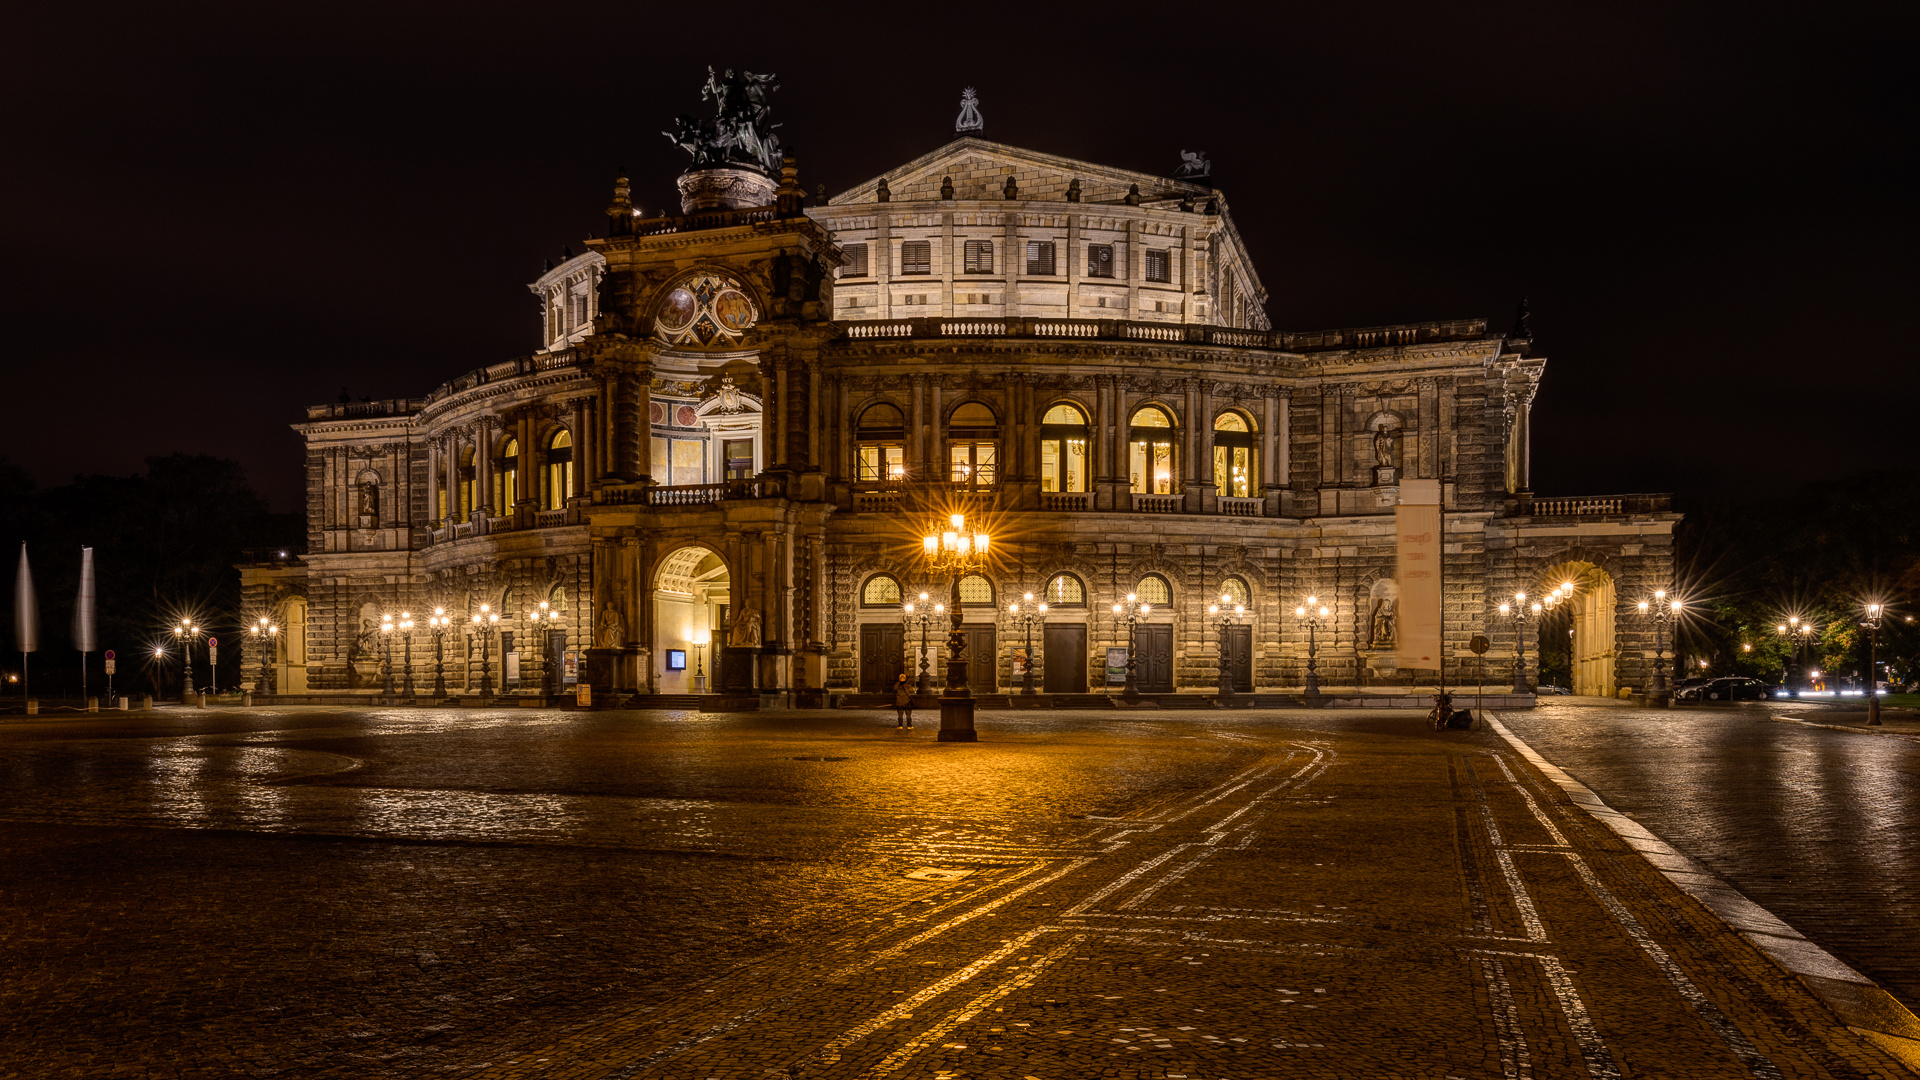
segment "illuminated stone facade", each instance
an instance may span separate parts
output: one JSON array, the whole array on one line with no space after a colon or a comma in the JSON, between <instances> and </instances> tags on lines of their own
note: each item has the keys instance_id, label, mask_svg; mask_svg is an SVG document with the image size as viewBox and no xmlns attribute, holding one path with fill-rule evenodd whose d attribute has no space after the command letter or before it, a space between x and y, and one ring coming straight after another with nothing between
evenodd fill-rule
<instances>
[{"instance_id":1,"label":"illuminated stone facade","mask_svg":"<svg viewBox=\"0 0 1920 1080\"><path fill-rule=\"evenodd\" d=\"M1222 634L1205 609L1226 590L1250 609L1226 645L1236 682L1253 691L1299 692L1308 637L1291 612L1311 593L1332 609L1315 642L1325 686L1408 686L1433 676L1394 668L1393 510L1403 478L1439 479L1445 501L1448 682L1473 681L1469 638L1488 634L1487 682L1511 682L1514 628L1493 613L1501 598L1575 581L1577 689L1604 694L1650 682L1653 635L1633 603L1671 581L1673 515L1664 496L1536 498L1528 450L1530 404L1545 367L1522 328L1493 333L1482 319L1302 333L1269 327L1263 287L1220 190L964 138L814 206L791 171L738 207L695 174L683 214L643 217L618 183L606 235L537 281L542 349L456 377L422 398L313 407L302 425L309 469L308 552L296 561L243 568L249 601L264 610L303 606L304 655L281 657L281 690L369 688L379 682L379 615L447 609L457 623L442 643L450 693L479 689L482 663L497 688L506 643L519 692L560 691L571 677L614 695L724 690L804 701L888 684L920 640L903 622L900 597L948 589L922 580L918 538L930 520L961 511L993 533L995 564L963 589L976 692L1017 688L1026 630L1005 608L1031 591L1052 605L1034 636L1036 685L1061 693L1104 689L1108 649L1125 643L1109 607L1129 591L1156 602L1139 635L1139 682L1146 693L1206 692L1218 684ZM415 635L415 684L432 686L430 639ZM482 636L471 621L483 602L506 620Z\"/></svg>"}]
</instances>

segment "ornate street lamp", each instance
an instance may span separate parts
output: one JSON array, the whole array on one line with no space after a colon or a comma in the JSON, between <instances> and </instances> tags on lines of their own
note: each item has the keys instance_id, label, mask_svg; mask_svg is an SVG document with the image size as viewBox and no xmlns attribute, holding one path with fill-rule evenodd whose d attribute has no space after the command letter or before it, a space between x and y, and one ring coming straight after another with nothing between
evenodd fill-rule
<instances>
[{"instance_id":1,"label":"ornate street lamp","mask_svg":"<svg viewBox=\"0 0 1920 1080\"><path fill-rule=\"evenodd\" d=\"M417 696L411 668L411 639L415 624L410 612L403 611L396 626L402 638L404 663L403 671L402 694L410 700Z\"/></svg>"},{"instance_id":2,"label":"ornate street lamp","mask_svg":"<svg viewBox=\"0 0 1920 1080\"><path fill-rule=\"evenodd\" d=\"M944 615L946 608L944 603L929 603L929 593L922 591L918 597L918 605L911 601L903 604L903 623L909 640L914 626L918 626L920 633L920 643L917 680L915 694L923 696L932 693L929 685L928 628L940 617Z\"/></svg>"},{"instance_id":3,"label":"ornate street lamp","mask_svg":"<svg viewBox=\"0 0 1920 1080\"><path fill-rule=\"evenodd\" d=\"M1317 631L1324 620L1328 619L1330 612L1328 608L1320 603L1316 596L1309 596L1304 605L1296 606L1295 616L1308 628L1309 636L1305 696L1310 702L1319 698L1320 690L1317 669Z\"/></svg>"},{"instance_id":4,"label":"ornate street lamp","mask_svg":"<svg viewBox=\"0 0 1920 1080\"><path fill-rule=\"evenodd\" d=\"M970 693L967 676L966 639L961 627L964 615L959 585L963 578L984 568L988 560L990 539L987 533L968 529L964 514L949 515L946 522L932 525L923 537L923 554L929 576L946 575L950 580L947 616L949 623L947 684L941 695L941 726L937 741L978 741L974 725L974 700Z\"/></svg>"},{"instance_id":5,"label":"ornate street lamp","mask_svg":"<svg viewBox=\"0 0 1920 1080\"><path fill-rule=\"evenodd\" d=\"M1502 603L1498 609L1500 615L1514 619L1516 639L1513 692L1517 694L1529 693L1525 670L1525 627L1529 617L1538 618L1542 612L1542 603L1535 601L1528 605L1527 594L1523 591L1514 593L1513 604Z\"/></svg>"},{"instance_id":6,"label":"ornate street lamp","mask_svg":"<svg viewBox=\"0 0 1920 1080\"><path fill-rule=\"evenodd\" d=\"M444 637L451 625L451 617L440 607L436 607L428 622L434 643L435 670L434 693L435 698L444 698L447 692L444 676Z\"/></svg>"},{"instance_id":7,"label":"ornate street lamp","mask_svg":"<svg viewBox=\"0 0 1920 1080\"><path fill-rule=\"evenodd\" d=\"M382 672L384 683L384 694L387 704L392 704L395 692L391 661L391 646L393 633L396 628L393 615L383 613L380 627L382 650Z\"/></svg>"},{"instance_id":8,"label":"ornate street lamp","mask_svg":"<svg viewBox=\"0 0 1920 1080\"><path fill-rule=\"evenodd\" d=\"M1030 696L1035 693L1033 676L1034 658L1032 629L1035 621L1043 621L1050 607L1044 601L1035 606L1032 592L1026 592L1023 598L1026 608L1022 609L1022 602L1009 603L1009 612L1024 629L1026 650L1021 693Z\"/></svg>"},{"instance_id":9,"label":"ornate street lamp","mask_svg":"<svg viewBox=\"0 0 1920 1080\"><path fill-rule=\"evenodd\" d=\"M471 620L476 633L481 637L482 651L482 676L480 690L481 696L492 696L493 690L489 662L490 635L497 629L500 619L498 613L491 610L490 605L483 603L479 612L472 616Z\"/></svg>"},{"instance_id":10,"label":"ornate street lamp","mask_svg":"<svg viewBox=\"0 0 1920 1080\"><path fill-rule=\"evenodd\" d=\"M1669 704L1664 657L1666 627L1682 611L1682 603L1676 599L1669 600L1666 590L1655 590L1652 602L1642 600L1637 603L1637 610L1643 616L1651 616L1656 634L1656 663L1653 692L1656 705L1663 706Z\"/></svg>"},{"instance_id":11,"label":"ornate street lamp","mask_svg":"<svg viewBox=\"0 0 1920 1080\"><path fill-rule=\"evenodd\" d=\"M191 661L193 648L202 631L188 619L183 619L173 630L175 636L182 644L184 666L183 671L183 689L182 704L189 703L194 692Z\"/></svg>"},{"instance_id":12,"label":"ornate street lamp","mask_svg":"<svg viewBox=\"0 0 1920 1080\"><path fill-rule=\"evenodd\" d=\"M551 628L561 619L561 613L552 609L548 601L543 600L527 614L530 625L530 634L535 640L534 655L541 658L542 682L541 693L557 689L555 685L555 672L551 669L549 651L539 643L538 637L541 623L544 622Z\"/></svg>"},{"instance_id":13,"label":"ornate street lamp","mask_svg":"<svg viewBox=\"0 0 1920 1080\"><path fill-rule=\"evenodd\" d=\"M1869 662L1865 689L1868 701L1868 726L1882 726L1877 688L1877 632L1881 625L1884 609L1882 604L1872 603L1865 606L1865 617L1859 626L1868 631L1869 649Z\"/></svg>"},{"instance_id":14,"label":"ornate street lamp","mask_svg":"<svg viewBox=\"0 0 1920 1080\"><path fill-rule=\"evenodd\" d=\"M1209 606L1209 614L1216 619L1219 633L1219 679L1216 705L1225 707L1231 704L1235 696L1234 682L1230 666L1229 632L1245 615L1245 606L1232 601L1231 597L1223 593L1218 603Z\"/></svg>"},{"instance_id":15,"label":"ornate street lamp","mask_svg":"<svg viewBox=\"0 0 1920 1080\"><path fill-rule=\"evenodd\" d=\"M1137 661L1137 627L1140 620L1150 615L1152 610L1150 604L1140 602L1136 593L1128 593L1122 602L1114 603L1111 609L1117 622L1124 620L1127 631L1127 660L1125 680L1122 691L1122 699L1130 704L1137 703L1141 698L1136 683Z\"/></svg>"},{"instance_id":16,"label":"ornate street lamp","mask_svg":"<svg viewBox=\"0 0 1920 1080\"><path fill-rule=\"evenodd\" d=\"M266 617L260 617L248 630L260 657L260 673L256 693L264 694L269 693L270 671L270 654L274 649L274 644L277 640L278 627Z\"/></svg>"},{"instance_id":17,"label":"ornate street lamp","mask_svg":"<svg viewBox=\"0 0 1920 1080\"><path fill-rule=\"evenodd\" d=\"M694 674L694 689L696 694L705 692L704 651L711 642L711 630L703 628L695 631L691 642L696 652L696 668Z\"/></svg>"},{"instance_id":18,"label":"ornate street lamp","mask_svg":"<svg viewBox=\"0 0 1920 1080\"><path fill-rule=\"evenodd\" d=\"M1801 649L1815 637L1818 631L1815 625L1792 615L1787 621L1776 626L1777 632L1787 644L1788 654L1783 663L1782 684L1783 688L1791 683L1791 666L1799 657Z\"/></svg>"}]
</instances>

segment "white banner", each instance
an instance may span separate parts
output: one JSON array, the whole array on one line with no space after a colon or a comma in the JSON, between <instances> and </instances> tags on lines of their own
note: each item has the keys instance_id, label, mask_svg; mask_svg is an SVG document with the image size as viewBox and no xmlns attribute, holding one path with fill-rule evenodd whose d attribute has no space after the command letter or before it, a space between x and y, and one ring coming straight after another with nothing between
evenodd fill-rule
<instances>
[{"instance_id":1,"label":"white banner","mask_svg":"<svg viewBox=\"0 0 1920 1080\"><path fill-rule=\"evenodd\" d=\"M1396 509L1396 531L1397 581L1399 590L1396 649L1398 662L1401 667L1439 669L1442 643L1441 555L1443 550L1440 485L1437 480L1402 480L1400 505Z\"/></svg>"}]
</instances>

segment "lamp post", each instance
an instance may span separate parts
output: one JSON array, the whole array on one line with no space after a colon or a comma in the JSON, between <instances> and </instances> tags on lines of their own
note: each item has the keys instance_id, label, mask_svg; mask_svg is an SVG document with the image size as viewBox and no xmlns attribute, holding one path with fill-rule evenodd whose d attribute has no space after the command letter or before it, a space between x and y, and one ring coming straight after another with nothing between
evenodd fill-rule
<instances>
[{"instance_id":1,"label":"lamp post","mask_svg":"<svg viewBox=\"0 0 1920 1080\"><path fill-rule=\"evenodd\" d=\"M441 607L436 607L428 620L434 643L435 670L434 695L437 699L445 697L447 692L444 677L444 665L443 638L451 624L451 619Z\"/></svg>"},{"instance_id":2,"label":"lamp post","mask_svg":"<svg viewBox=\"0 0 1920 1080\"><path fill-rule=\"evenodd\" d=\"M480 635L482 647L482 674L480 692L482 696L491 696L493 692L489 661L490 635L499 624L499 614L491 610L490 605L483 603L479 612L473 615L471 620L476 632Z\"/></svg>"},{"instance_id":3,"label":"lamp post","mask_svg":"<svg viewBox=\"0 0 1920 1080\"><path fill-rule=\"evenodd\" d=\"M1813 623L1801 620L1798 616L1792 616L1776 627L1778 633L1787 644L1788 650L1787 656L1783 661L1782 686L1785 687L1791 683L1791 665L1799 658L1799 654L1804 645L1811 641L1817 630Z\"/></svg>"},{"instance_id":4,"label":"lamp post","mask_svg":"<svg viewBox=\"0 0 1920 1080\"><path fill-rule=\"evenodd\" d=\"M914 693L923 696L931 693L929 684L928 629L937 618L945 613L945 604L936 602L929 605L929 593L922 591L918 597L918 606L913 601L903 604L903 622L909 635L916 624L920 631L920 646L918 656L918 676Z\"/></svg>"},{"instance_id":5,"label":"lamp post","mask_svg":"<svg viewBox=\"0 0 1920 1080\"><path fill-rule=\"evenodd\" d=\"M1535 600L1529 608L1526 592L1522 591L1514 594L1512 604L1502 603L1498 608L1500 615L1514 619L1516 639L1513 692L1517 694L1529 693L1525 669L1525 626L1529 616L1537 618L1542 613L1542 604Z\"/></svg>"},{"instance_id":6,"label":"lamp post","mask_svg":"<svg viewBox=\"0 0 1920 1080\"><path fill-rule=\"evenodd\" d=\"M411 668L411 639L415 624L410 612L402 611L397 626L403 642L403 672L402 695L411 700L417 695Z\"/></svg>"},{"instance_id":7,"label":"lamp post","mask_svg":"<svg viewBox=\"0 0 1920 1080\"><path fill-rule=\"evenodd\" d=\"M1642 600L1637 603L1637 611L1644 616L1651 616L1656 634L1656 662L1653 691L1654 703L1661 708L1670 704L1667 687L1664 655L1666 627L1680 612L1683 604L1677 599L1670 600L1664 589L1655 591L1652 602Z\"/></svg>"},{"instance_id":8,"label":"lamp post","mask_svg":"<svg viewBox=\"0 0 1920 1080\"><path fill-rule=\"evenodd\" d=\"M949 623L947 684L941 695L941 727L937 741L978 741L974 725L974 703L967 682L966 638L961 628L964 613L960 592L961 578L984 567L989 554L989 536L985 531L969 531L964 514L949 515L945 525L934 525L923 537L923 552L930 575L946 574L951 581L947 614Z\"/></svg>"},{"instance_id":9,"label":"lamp post","mask_svg":"<svg viewBox=\"0 0 1920 1080\"><path fill-rule=\"evenodd\" d=\"M1217 707L1227 707L1233 702L1235 695L1234 682L1230 665L1230 646L1229 631L1246 614L1244 605L1232 602L1231 598L1223 593L1218 604L1209 605L1209 614L1216 619L1219 633L1219 681L1216 702Z\"/></svg>"},{"instance_id":10,"label":"lamp post","mask_svg":"<svg viewBox=\"0 0 1920 1080\"><path fill-rule=\"evenodd\" d=\"M201 630L188 619L182 619L173 632L182 645L184 666L183 671L183 687L182 704L190 703L194 692L191 661L193 648Z\"/></svg>"},{"instance_id":11,"label":"lamp post","mask_svg":"<svg viewBox=\"0 0 1920 1080\"><path fill-rule=\"evenodd\" d=\"M1880 603L1872 603L1865 606L1866 617L1859 625L1868 631L1869 651L1869 662L1867 670L1866 691L1868 703L1868 714L1867 725L1872 726L1882 726L1877 690L1877 632L1881 625L1884 609Z\"/></svg>"},{"instance_id":12,"label":"lamp post","mask_svg":"<svg viewBox=\"0 0 1920 1080\"><path fill-rule=\"evenodd\" d=\"M1021 695L1031 695L1035 694L1033 673L1034 659L1032 629L1036 620L1043 620L1050 607L1044 602L1035 605L1032 592L1024 593L1023 602L1027 605L1023 611L1021 602L1010 603L1009 611L1025 630L1025 657Z\"/></svg>"},{"instance_id":13,"label":"lamp post","mask_svg":"<svg viewBox=\"0 0 1920 1080\"><path fill-rule=\"evenodd\" d=\"M560 613L552 609L548 601L542 600L528 615L530 631L535 643L534 655L540 658L542 678L541 693L547 693L555 689L550 650L541 646L538 637L543 621L550 629L560 618Z\"/></svg>"},{"instance_id":14,"label":"lamp post","mask_svg":"<svg viewBox=\"0 0 1920 1080\"><path fill-rule=\"evenodd\" d=\"M1317 669L1317 631L1322 622L1330 616L1329 609L1318 601L1317 597L1309 595L1304 605L1296 606L1295 616L1307 627L1309 634L1305 696L1311 704L1319 698L1320 690Z\"/></svg>"},{"instance_id":15,"label":"lamp post","mask_svg":"<svg viewBox=\"0 0 1920 1080\"><path fill-rule=\"evenodd\" d=\"M695 632L691 643L696 652L696 668L694 674L694 690L696 694L705 693L704 652L705 648L709 645L711 637L711 631L707 629L702 629Z\"/></svg>"},{"instance_id":16,"label":"lamp post","mask_svg":"<svg viewBox=\"0 0 1920 1080\"><path fill-rule=\"evenodd\" d=\"M1112 605L1112 610L1117 622L1124 620L1127 630L1127 659L1125 680L1122 691L1122 699L1130 704L1137 703L1141 697L1136 684L1137 660L1137 628L1139 620L1150 615L1152 610L1150 604L1140 602L1136 593L1127 593L1123 601Z\"/></svg>"},{"instance_id":17,"label":"lamp post","mask_svg":"<svg viewBox=\"0 0 1920 1080\"><path fill-rule=\"evenodd\" d=\"M382 613L380 629L382 648L382 671L384 686L384 694L387 704L392 704L395 693L391 660L391 648L393 633L396 628L393 615Z\"/></svg>"},{"instance_id":18,"label":"lamp post","mask_svg":"<svg viewBox=\"0 0 1920 1080\"><path fill-rule=\"evenodd\" d=\"M277 639L278 627L266 617L261 617L248 630L260 657L260 673L256 693L264 694L269 692L270 664L269 654L273 651L273 644Z\"/></svg>"}]
</instances>

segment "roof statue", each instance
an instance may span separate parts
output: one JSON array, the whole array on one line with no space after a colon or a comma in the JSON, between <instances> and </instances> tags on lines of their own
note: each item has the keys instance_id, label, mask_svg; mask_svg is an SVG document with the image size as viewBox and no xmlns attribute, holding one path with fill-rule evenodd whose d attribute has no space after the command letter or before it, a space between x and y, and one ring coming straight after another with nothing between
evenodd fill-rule
<instances>
[{"instance_id":1,"label":"roof statue","mask_svg":"<svg viewBox=\"0 0 1920 1080\"><path fill-rule=\"evenodd\" d=\"M1522 298L1517 307L1509 337L1515 340L1532 340L1533 335L1530 323L1530 307L1528 298Z\"/></svg>"},{"instance_id":2,"label":"roof statue","mask_svg":"<svg viewBox=\"0 0 1920 1080\"><path fill-rule=\"evenodd\" d=\"M955 132L960 133L972 132L979 133L984 131L984 122L979 109L979 100L973 87L964 88L961 100L961 110L955 124Z\"/></svg>"},{"instance_id":3,"label":"roof statue","mask_svg":"<svg viewBox=\"0 0 1920 1080\"><path fill-rule=\"evenodd\" d=\"M1192 177L1197 178L1210 176L1211 163L1203 151L1199 152L1190 152L1183 149L1179 152L1183 162L1176 173L1176 177Z\"/></svg>"},{"instance_id":4,"label":"roof statue","mask_svg":"<svg viewBox=\"0 0 1920 1080\"><path fill-rule=\"evenodd\" d=\"M709 76L702 92L702 101L712 98L716 104L716 116L698 121L684 114L675 119L676 131L662 133L692 156L692 169L746 166L771 175L779 171L782 154L775 128L781 125L770 123L770 93L780 88L777 75L728 70L720 76L709 66Z\"/></svg>"}]
</instances>

